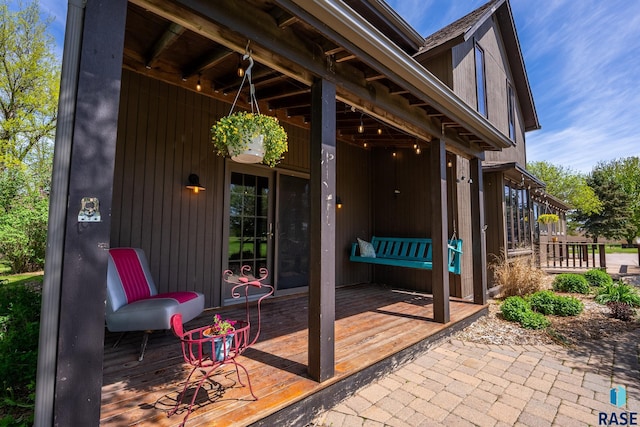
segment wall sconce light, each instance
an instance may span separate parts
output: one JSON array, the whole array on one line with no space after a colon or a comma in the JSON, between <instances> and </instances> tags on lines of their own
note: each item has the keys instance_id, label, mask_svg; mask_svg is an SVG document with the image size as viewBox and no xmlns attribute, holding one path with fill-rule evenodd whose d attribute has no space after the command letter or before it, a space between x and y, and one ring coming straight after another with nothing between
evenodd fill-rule
<instances>
[{"instance_id":1,"label":"wall sconce light","mask_svg":"<svg viewBox=\"0 0 640 427\"><path fill-rule=\"evenodd\" d=\"M202 89L202 88L200 76L198 76L198 80L196 85L196 89L199 93Z\"/></svg>"},{"instance_id":2,"label":"wall sconce light","mask_svg":"<svg viewBox=\"0 0 640 427\"><path fill-rule=\"evenodd\" d=\"M363 133L364 133L363 117L363 113L361 113L360 123L357 129L358 133L362 134Z\"/></svg>"},{"instance_id":3,"label":"wall sconce light","mask_svg":"<svg viewBox=\"0 0 640 427\"><path fill-rule=\"evenodd\" d=\"M394 158L397 157L397 152L394 150L392 153L392 155Z\"/></svg>"},{"instance_id":4,"label":"wall sconce light","mask_svg":"<svg viewBox=\"0 0 640 427\"><path fill-rule=\"evenodd\" d=\"M186 186L186 188L192 190L194 194L196 194L200 192L205 190L205 187L201 186L199 180L199 176L196 174L190 174L188 178L188 182Z\"/></svg>"},{"instance_id":5,"label":"wall sconce light","mask_svg":"<svg viewBox=\"0 0 640 427\"><path fill-rule=\"evenodd\" d=\"M363 147L366 148L368 147L368 145L366 141L363 143Z\"/></svg>"},{"instance_id":6,"label":"wall sconce light","mask_svg":"<svg viewBox=\"0 0 640 427\"><path fill-rule=\"evenodd\" d=\"M453 165L452 161L450 160L448 161L447 162L447 167L451 168Z\"/></svg>"},{"instance_id":7,"label":"wall sconce light","mask_svg":"<svg viewBox=\"0 0 640 427\"><path fill-rule=\"evenodd\" d=\"M342 200L341 200L340 196L337 196L336 201L336 207L339 209L341 209L343 206Z\"/></svg>"},{"instance_id":8,"label":"wall sconce light","mask_svg":"<svg viewBox=\"0 0 640 427\"><path fill-rule=\"evenodd\" d=\"M380 126L377 130L377 134L380 135L382 135L383 131L381 127Z\"/></svg>"}]
</instances>

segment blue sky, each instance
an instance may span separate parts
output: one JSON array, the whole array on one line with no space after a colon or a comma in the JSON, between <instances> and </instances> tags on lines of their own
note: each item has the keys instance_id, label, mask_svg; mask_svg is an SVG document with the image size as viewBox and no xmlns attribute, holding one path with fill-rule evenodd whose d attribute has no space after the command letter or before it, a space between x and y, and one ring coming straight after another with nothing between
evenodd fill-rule
<instances>
[{"instance_id":1,"label":"blue sky","mask_svg":"<svg viewBox=\"0 0 640 427\"><path fill-rule=\"evenodd\" d=\"M589 172L598 162L633 156L640 156L640 139L637 135L637 124L640 120L640 10L640 1L622 0L542 0L511 0L512 9L528 75L542 129L527 133L527 161L545 161L581 172ZM489 0L386 0L389 4L421 34L427 36L480 6ZM62 49L67 0L40 0L43 11L55 19L50 28L56 38L60 56Z\"/></svg>"},{"instance_id":2,"label":"blue sky","mask_svg":"<svg viewBox=\"0 0 640 427\"><path fill-rule=\"evenodd\" d=\"M640 119L640 1L618 0L535 0L510 0L528 76L541 126L540 130L527 133L527 158L529 162L543 160L582 172L589 172L598 162L633 156L640 156L640 138L636 132ZM389 4L422 35L428 35L484 4L487 0L388 0Z\"/></svg>"}]
</instances>

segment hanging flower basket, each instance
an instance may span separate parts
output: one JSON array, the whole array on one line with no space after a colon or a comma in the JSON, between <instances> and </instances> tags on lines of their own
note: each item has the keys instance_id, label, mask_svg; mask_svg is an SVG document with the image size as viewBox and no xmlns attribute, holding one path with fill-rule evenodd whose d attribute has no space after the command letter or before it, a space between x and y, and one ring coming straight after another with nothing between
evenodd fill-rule
<instances>
[{"instance_id":1,"label":"hanging flower basket","mask_svg":"<svg viewBox=\"0 0 640 427\"><path fill-rule=\"evenodd\" d=\"M555 214L543 214L539 216L537 221L540 223L544 224L557 223L559 220L559 216Z\"/></svg>"},{"instance_id":2,"label":"hanging flower basket","mask_svg":"<svg viewBox=\"0 0 640 427\"><path fill-rule=\"evenodd\" d=\"M213 143L217 153L222 156L229 156L235 161L242 163L263 163L271 167L277 165L288 148L287 135L277 118L257 113L251 113L243 111L238 111L222 118L213 125L211 130Z\"/></svg>"}]
</instances>

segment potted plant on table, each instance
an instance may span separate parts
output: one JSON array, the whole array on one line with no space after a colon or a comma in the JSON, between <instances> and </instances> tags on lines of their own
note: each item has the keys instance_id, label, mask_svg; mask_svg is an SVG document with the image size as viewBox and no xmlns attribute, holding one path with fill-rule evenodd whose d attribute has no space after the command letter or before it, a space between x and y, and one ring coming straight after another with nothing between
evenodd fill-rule
<instances>
[{"instance_id":1,"label":"potted plant on table","mask_svg":"<svg viewBox=\"0 0 640 427\"><path fill-rule=\"evenodd\" d=\"M211 128L212 141L217 153L222 156L229 156L235 161L242 163L263 163L271 167L277 165L288 148L286 132L276 117L250 112L240 111L228 115L217 121Z\"/></svg>"},{"instance_id":2,"label":"potted plant on table","mask_svg":"<svg viewBox=\"0 0 640 427\"><path fill-rule=\"evenodd\" d=\"M223 320L219 314L215 314L213 320L213 324L208 328L203 331L203 337L213 337L213 347L211 350L211 356L212 360L222 361L228 356L234 334L236 321L227 319ZM225 343L223 346L223 340L224 339Z\"/></svg>"}]
</instances>

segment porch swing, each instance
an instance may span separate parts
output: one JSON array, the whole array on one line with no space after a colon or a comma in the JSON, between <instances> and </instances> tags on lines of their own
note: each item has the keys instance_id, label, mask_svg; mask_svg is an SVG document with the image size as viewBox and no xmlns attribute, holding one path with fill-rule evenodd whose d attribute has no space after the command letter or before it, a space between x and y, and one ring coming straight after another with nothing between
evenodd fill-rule
<instances>
[{"instance_id":1,"label":"porch swing","mask_svg":"<svg viewBox=\"0 0 640 427\"><path fill-rule=\"evenodd\" d=\"M416 238L382 237L373 236L370 242L359 239L352 246L350 261L357 262L429 270L433 270L432 255L432 238ZM447 244L448 250L447 268L450 272L459 275L461 274L462 240L457 238L454 222L454 230Z\"/></svg>"}]
</instances>

